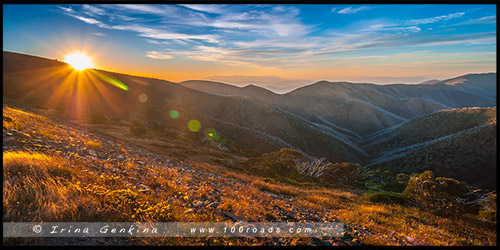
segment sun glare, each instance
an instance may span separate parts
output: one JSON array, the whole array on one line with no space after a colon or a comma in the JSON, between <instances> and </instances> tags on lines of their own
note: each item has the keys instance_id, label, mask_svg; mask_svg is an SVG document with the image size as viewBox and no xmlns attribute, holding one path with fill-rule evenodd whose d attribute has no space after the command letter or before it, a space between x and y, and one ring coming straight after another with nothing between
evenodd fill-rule
<instances>
[{"instance_id":1,"label":"sun glare","mask_svg":"<svg viewBox=\"0 0 500 250\"><path fill-rule=\"evenodd\" d=\"M71 65L74 69L79 71L85 69L94 67L92 63L90 58L86 55L81 53L70 53L72 54L68 54L65 58L65 62L66 62Z\"/></svg>"}]
</instances>

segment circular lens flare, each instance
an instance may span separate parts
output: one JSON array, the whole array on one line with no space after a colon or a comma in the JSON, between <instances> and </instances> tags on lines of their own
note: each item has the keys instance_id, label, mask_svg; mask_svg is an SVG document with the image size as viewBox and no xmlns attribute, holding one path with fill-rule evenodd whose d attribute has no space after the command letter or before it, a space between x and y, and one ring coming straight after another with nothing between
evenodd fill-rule
<instances>
[{"instance_id":1,"label":"circular lens flare","mask_svg":"<svg viewBox=\"0 0 500 250\"><path fill-rule=\"evenodd\" d=\"M79 71L85 69L94 67L92 63L90 58L86 55L81 53L70 53L72 54L68 54L65 58L65 62L71 65L74 69Z\"/></svg>"},{"instance_id":2,"label":"circular lens flare","mask_svg":"<svg viewBox=\"0 0 500 250\"><path fill-rule=\"evenodd\" d=\"M169 113L170 117L174 119L176 119L180 116L179 115L178 111L174 110L170 110Z\"/></svg>"},{"instance_id":3,"label":"circular lens flare","mask_svg":"<svg viewBox=\"0 0 500 250\"><path fill-rule=\"evenodd\" d=\"M141 103L143 103L147 102L148 98L147 94L143 93L142 93L140 94L139 94L138 98Z\"/></svg>"},{"instance_id":4,"label":"circular lens flare","mask_svg":"<svg viewBox=\"0 0 500 250\"><path fill-rule=\"evenodd\" d=\"M190 120L188 123L188 127L190 131L195 132L199 131L201 127L201 123L199 121L195 120Z\"/></svg>"},{"instance_id":5,"label":"circular lens flare","mask_svg":"<svg viewBox=\"0 0 500 250\"><path fill-rule=\"evenodd\" d=\"M220 137L219 136L216 130L212 128L209 128L204 131L205 137L206 139L214 141L218 141Z\"/></svg>"}]
</instances>

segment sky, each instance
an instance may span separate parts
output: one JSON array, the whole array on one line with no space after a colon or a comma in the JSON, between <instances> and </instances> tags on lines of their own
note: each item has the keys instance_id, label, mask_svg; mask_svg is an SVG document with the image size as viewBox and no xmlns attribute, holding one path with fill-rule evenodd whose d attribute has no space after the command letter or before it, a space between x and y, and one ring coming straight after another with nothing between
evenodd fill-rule
<instances>
[{"instance_id":1,"label":"sky","mask_svg":"<svg viewBox=\"0 0 500 250\"><path fill-rule=\"evenodd\" d=\"M236 83L242 79L276 79L266 83L268 87L286 88L287 82L314 82L318 80L386 83L417 83L432 79L444 79L470 73L496 72L496 5L422 5L351 5L302 4L296 5L127 5L10 5L3 5L3 50L62 60L69 53L77 51L85 53L90 56L96 68L118 72L163 79L176 82L194 79L230 79Z\"/></svg>"}]
</instances>

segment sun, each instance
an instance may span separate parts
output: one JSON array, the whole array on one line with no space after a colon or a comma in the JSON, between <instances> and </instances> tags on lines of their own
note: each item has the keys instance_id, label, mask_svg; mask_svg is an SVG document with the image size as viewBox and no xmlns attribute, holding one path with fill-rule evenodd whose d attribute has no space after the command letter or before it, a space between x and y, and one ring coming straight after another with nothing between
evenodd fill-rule
<instances>
[{"instance_id":1,"label":"sun","mask_svg":"<svg viewBox=\"0 0 500 250\"><path fill-rule=\"evenodd\" d=\"M65 62L66 62L71 65L74 69L80 71L85 69L94 67L92 63L90 58L86 55L82 53L70 53L72 54L68 54L65 58Z\"/></svg>"}]
</instances>

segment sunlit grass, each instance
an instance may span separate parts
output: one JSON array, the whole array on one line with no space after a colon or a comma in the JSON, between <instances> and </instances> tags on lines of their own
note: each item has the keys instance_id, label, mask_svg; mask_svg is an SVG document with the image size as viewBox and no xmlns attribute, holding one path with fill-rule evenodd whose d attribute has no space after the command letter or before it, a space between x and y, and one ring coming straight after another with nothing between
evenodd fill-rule
<instances>
[{"instance_id":1,"label":"sunlit grass","mask_svg":"<svg viewBox=\"0 0 500 250\"><path fill-rule=\"evenodd\" d=\"M102 150L114 150L124 157L123 161L112 161L74 157L62 157L74 152L38 152L26 150L3 151L3 203L4 221L202 221L230 221L222 212L228 212L251 221L272 221L277 219L276 207L287 209L287 204L318 211L326 221L339 221L356 228L364 228L371 233L355 236L356 241L369 245L399 245L395 238L408 243L408 236L417 244L440 245L496 245L496 232L493 223L472 218L466 215L456 218L440 217L413 206L392 205L369 202L353 191L311 186L300 186L277 182L268 182L259 177L208 164L193 163L192 167L197 171L212 173L211 177L200 179L190 173L147 160L118 145L114 149L107 143L104 148L99 140L92 139L83 132L60 125L44 117L4 106L4 126L4 130L16 129L21 133L39 134L47 139L56 140L96 148L90 144L101 145ZM218 245L243 245L254 244L247 240L225 238L209 239L169 239L143 238L137 244ZM191 210L196 202L205 202L199 209ZM306 244L307 242L289 240L286 244ZM139 158L145 164L137 163ZM148 190L140 185L147 185ZM209 203L217 205L208 207Z\"/></svg>"},{"instance_id":2,"label":"sunlit grass","mask_svg":"<svg viewBox=\"0 0 500 250\"><path fill-rule=\"evenodd\" d=\"M94 148L95 149L102 149L102 146L100 142L95 140L92 140L84 142L84 145L90 147Z\"/></svg>"},{"instance_id":3,"label":"sunlit grass","mask_svg":"<svg viewBox=\"0 0 500 250\"><path fill-rule=\"evenodd\" d=\"M253 182L252 181L251 185L262 190L270 192L277 194L282 194L292 196L296 196L300 194L301 192L298 188L291 186L279 185L265 182L260 180L257 180Z\"/></svg>"}]
</instances>

